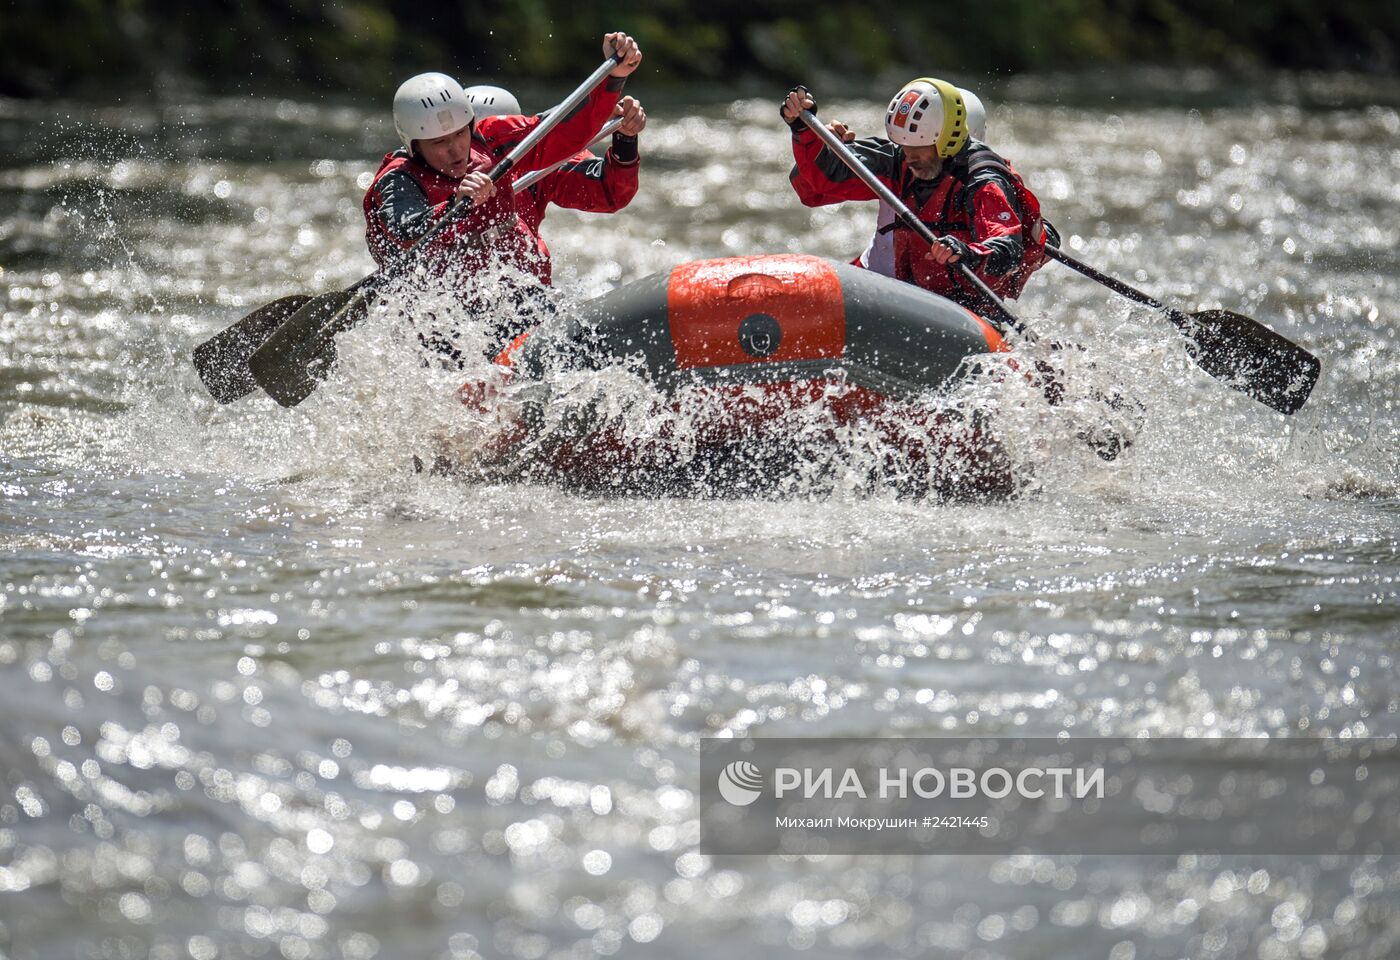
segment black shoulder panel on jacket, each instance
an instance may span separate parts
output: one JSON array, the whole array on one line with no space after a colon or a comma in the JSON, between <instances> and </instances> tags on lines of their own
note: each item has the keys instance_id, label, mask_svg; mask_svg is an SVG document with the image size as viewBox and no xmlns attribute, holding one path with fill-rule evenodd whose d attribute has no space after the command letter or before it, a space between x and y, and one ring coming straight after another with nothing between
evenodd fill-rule
<instances>
[{"instance_id":1,"label":"black shoulder panel on jacket","mask_svg":"<svg viewBox=\"0 0 1400 960\"><path fill-rule=\"evenodd\" d=\"M893 180L897 178L901 159L901 151L897 145L881 138L863 138L847 144L851 150L866 167L878 176ZM817 156L816 164L821 173L833 182L842 183L856 176L843 161L830 150L824 147Z\"/></svg>"},{"instance_id":2,"label":"black shoulder panel on jacket","mask_svg":"<svg viewBox=\"0 0 1400 960\"><path fill-rule=\"evenodd\" d=\"M433 224L432 208L424 191L412 175L402 169L395 169L379 179L375 187L380 201L375 212L381 223L389 233L401 242L412 243L422 236Z\"/></svg>"},{"instance_id":3,"label":"black shoulder panel on jacket","mask_svg":"<svg viewBox=\"0 0 1400 960\"><path fill-rule=\"evenodd\" d=\"M967 213L971 218L973 198L982 186L991 183L999 186L1019 218L1023 216L1011 169L1005 159L985 144L970 139L967 146L954 159L954 175L964 183L963 198Z\"/></svg>"}]
</instances>

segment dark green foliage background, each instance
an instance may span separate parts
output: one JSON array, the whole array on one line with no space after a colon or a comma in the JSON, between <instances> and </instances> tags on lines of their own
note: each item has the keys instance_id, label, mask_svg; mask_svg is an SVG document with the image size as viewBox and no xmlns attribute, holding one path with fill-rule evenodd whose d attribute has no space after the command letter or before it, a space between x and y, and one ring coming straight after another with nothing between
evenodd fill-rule
<instances>
[{"instance_id":1,"label":"dark green foliage background","mask_svg":"<svg viewBox=\"0 0 1400 960\"><path fill-rule=\"evenodd\" d=\"M913 71L997 77L1011 73L1143 64L1196 65L1243 71L1259 68L1318 69L1394 73L1400 63L1400 3L1353 0L998 0L978 4L865 2L755 2L658 0L636 6L586 0L519 0L515 3L409 0L56 0L9 0L1 21L0 94L15 96L93 95L154 88L171 91L290 91L307 82L327 84L331 90L383 93L409 74L434 67L465 77L567 79L589 70L598 60L597 39L605 29L625 29L644 40L649 83L787 81L795 78L870 78Z\"/></svg>"}]
</instances>

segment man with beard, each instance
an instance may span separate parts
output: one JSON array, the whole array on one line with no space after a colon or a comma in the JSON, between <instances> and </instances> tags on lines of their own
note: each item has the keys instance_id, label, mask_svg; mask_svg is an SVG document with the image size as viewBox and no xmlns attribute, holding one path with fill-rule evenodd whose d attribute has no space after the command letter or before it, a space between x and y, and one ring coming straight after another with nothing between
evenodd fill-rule
<instances>
[{"instance_id":1,"label":"man with beard","mask_svg":"<svg viewBox=\"0 0 1400 960\"><path fill-rule=\"evenodd\" d=\"M1001 297L1017 298L1030 275L1044 263L1046 234L1038 202L1009 163L984 144L969 137L967 104L959 88L935 78L919 78L902 87L886 110L886 138L856 139L842 124L838 130L858 159L894 192L940 239L931 247L897 218L878 229L894 233L892 275L976 309L981 306L979 294L953 265L964 262ZM779 111L792 130L795 164L789 180L806 206L819 206L850 200L876 200L878 196L809 130L799 116L803 109L815 112L817 104L808 89L799 85L787 95Z\"/></svg>"}]
</instances>

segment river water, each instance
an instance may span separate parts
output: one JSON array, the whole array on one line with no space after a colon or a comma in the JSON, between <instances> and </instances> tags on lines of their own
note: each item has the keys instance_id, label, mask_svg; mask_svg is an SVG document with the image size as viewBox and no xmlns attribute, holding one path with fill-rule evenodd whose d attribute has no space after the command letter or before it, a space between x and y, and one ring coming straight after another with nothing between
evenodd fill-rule
<instances>
[{"instance_id":1,"label":"river water","mask_svg":"<svg viewBox=\"0 0 1400 960\"><path fill-rule=\"evenodd\" d=\"M1400 863L1368 857L708 857L698 850L698 747L701 736L1392 736L1400 732L1400 415L1399 115L1393 89L1345 79L1283 78L1247 92L1198 76L1195 89L1127 100L1039 78L989 94L991 141L1018 165L1077 255L1170 301L1250 313L1322 356L1325 373L1305 411L1287 419L1200 373L1164 321L1051 264L1036 277L1017 308L1042 331L1084 343L1083 375L1132 389L1144 422L1134 447L1110 464L1075 442L1076 414L971 382L965 397L987 404L1032 486L1008 504L937 503L862 484L823 483L777 496L644 498L586 495L551 484L476 483L412 472L411 457L463 416L451 393L460 376L426 366L380 322L350 334L334 379L295 411L255 397L221 408L205 396L187 358L193 345L258 305L289 293L343 288L367 272L359 197L392 132L380 108L241 98L115 105L0 103L0 957L418 957L757 956L796 949L814 956L1372 958L1400 953ZM863 246L876 214L871 204L805 210L787 186L788 138L769 101L651 105L640 196L616 217L552 212L545 224L559 288L577 298L694 258L792 250L849 259ZM822 113L875 133L880 103L824 102Z\"/></svg>"}]
</instances>

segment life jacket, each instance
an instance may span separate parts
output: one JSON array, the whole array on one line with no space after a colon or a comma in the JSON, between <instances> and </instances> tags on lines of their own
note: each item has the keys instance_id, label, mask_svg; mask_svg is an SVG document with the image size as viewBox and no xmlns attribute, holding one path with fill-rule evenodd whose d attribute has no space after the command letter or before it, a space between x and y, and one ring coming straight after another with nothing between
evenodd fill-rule
<instances>
[{"instance_id":1,"label":"life jacket","mask_svg":"<svg viewBox=\"0 0 1400 960\"><path fill-rule=\"evenodd\" d=\"M435 272L441 274L455 270L477 270L495 258L548 281L548 270L540 268L546 262L539 249L540 241L516 212L510 175L497 182L495 195L469 212L454 210L459 221L443 229L419 253ZM412 176L432 208L452 200L460 181L442 174L402 148L386 155L363 199L367 241L371 254L382 269L412 247L412 241L393 236L377 215L379 181L397 170ZM472 172L488 171L494 163L485 143L473 134Z\"/></svg>"},{"instance_id":2,"label":"life jacket","mask_svg":"<svg viewBox=\"0 0 1400 960\"><path fill-rule=\"evenodd\" d=\"M988 183L1000 186L1021 225L1020 235L983 231L981 239L998 235L1016 236L1024 246L1021 262L999 278L978 270L978 275L1001 297L1018 298L1031 274L1045 263L1046 234L1038 200L1008 162L987 146L972 140L969 147L954 158L925 202L916 206L911 195L912 179L904 189L904 199L914 214L938 236L953 236L972 246L977 242L974 228L977 218L974 203L978 190ZM889 226L880 229L895 231L895 276L938 293L972 294L971 286L952 265L939 265L926 258L927 245L917 233L897 219ZM994 229L996 224L983 224Z\"/></svg>"}]
</instances>

